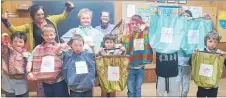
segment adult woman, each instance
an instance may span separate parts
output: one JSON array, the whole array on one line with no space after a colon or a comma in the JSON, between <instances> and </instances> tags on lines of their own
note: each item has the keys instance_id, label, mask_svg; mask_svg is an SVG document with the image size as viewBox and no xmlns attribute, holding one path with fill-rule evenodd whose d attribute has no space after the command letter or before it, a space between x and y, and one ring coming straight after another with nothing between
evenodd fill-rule
<instances>
[{"instance_id":1,"label":"adult woman","mask_svg":"<svg viewBox=\"0 0 226 98\"><path fill-rule=\"evenodd\" d=\"M48 24L52 24L56 30L57 28L57 24L61 21L69 17L69 13L74 7L73 3L72 2L68 2L64 5L66 5L66 8L64 12L63 13L58 15L54 15L46 17L43 7L39 5L32 5L29 10L30 11L30 15L32 19L32 22L30 23L25 24L20 26L16 26L12 25L8 19L8 12L3 13L2 18L2 22L4 23L5 27L9 29L12 32L18 31L25 32L30 34L28 40L33 40L33 43L31 43L27 46L29 47L28 50L30 51L36 46L42 42L43 40L41 36L41 29L44 25ZM57 41L59 41L59 35L57 38ZM58 32L56 32L57 34L58 36Z\"/></svg>"},{"instance_id":2,"label":"adult woman","mask_svg":"<svg viewBox=\"0 0 226 98\"><path fill-rule=\"evenodd\" d=\"M69 12L74 8L74 4L72 2L68 2L65 4L66 8L65 11L63 13L58 15L54 15L46 17L43 7L39 5L32 5L29 10L30 11L30 15L32 19L32 21L33 22L29 23L19 26L13 26L8 19L8 12L3 13L2 17L2 21L6 28L8 28L12 33L16 31L18 31L25 32L29 34L28 40L33 41L28 46L28 50L31 52L35 46L36 46L42 43L43 42L43 38L41 37L42 27L47 24L52 24L55 29L55 31L57 31L57 24L61 21L69 17ZM39 97L44 96L42 84L41 82L37 82L37 94ZM56 41L60 42L59 41L59 39L58 32L55 33L57 34Z\"/></svg>"}]
</instances>

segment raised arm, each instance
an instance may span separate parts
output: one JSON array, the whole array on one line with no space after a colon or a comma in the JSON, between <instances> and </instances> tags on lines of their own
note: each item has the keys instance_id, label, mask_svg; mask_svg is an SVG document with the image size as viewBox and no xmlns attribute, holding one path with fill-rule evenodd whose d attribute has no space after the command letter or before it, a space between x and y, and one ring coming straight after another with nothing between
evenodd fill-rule
<instances>
[{"instance_id":1,"label":"raised arm","mask_svg":"<svg viewBox=\"0 0 226 98\"><path fill-rule=\"evenodd\" d=\"M66 9L63 11L64 12L58 15L53 15L46 18L50 20L52 21L52 22L57 24L61 21L69 17L69 13L73 10L75 6L74 6L73 2L69 1L68 1L65 3Z\"/></svg>"},{"instance_id":2,"label":"raised arm","mask_svg":"<svg viewBox=\"0 0 226 98\"><path fill-rule=\"evenodd\" d=\"M7 29L8 27L8 31L9 29L11 33L12 31L12 33L18 31L24 32L28 33L30 25L30 23L19 26L15 26L11 24L8 18L8 14L9 14L7 10L6 12L2 14L2 19L1 20L3 24L4 24Z\"/></svg>"}]
</instances>

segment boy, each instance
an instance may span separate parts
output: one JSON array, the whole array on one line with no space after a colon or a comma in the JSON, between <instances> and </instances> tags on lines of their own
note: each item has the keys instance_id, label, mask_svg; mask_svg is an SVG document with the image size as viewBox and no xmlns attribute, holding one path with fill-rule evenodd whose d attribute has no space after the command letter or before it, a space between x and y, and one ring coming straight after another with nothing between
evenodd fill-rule
<instances>
[{"instance_id":1,"label":"boy","mask_svg":"<svg viewBox=\"0 0 226 98\"><path fill-rule=\"evenodd\" d=\"M224 56L226 60L226 52L224 52L219 49L217 49L217 46L221 39L221 35L220 37L219 35L216 31L212 31L208 33L205 38L206 46L207 47L201 50L198 50L200 51L204 51L210 53L219 53L224 55ZM218 90L219 84L216 85L210 88L205 88L198 86L197 97L217 97ZM195 52L196 54L198 51L197 49Z\"/></svg>"},{"instance_id":2,"label":"boy","mask_svg":"<svg viewBox=\"0 0 226 98\"><path fill-rule=\"evenodd\" d=\"M125 53L125 49L126 48L122 47L119 49L113 49L115 48L115 44L116 36L115 36L111 34L108 34L104 36L103 40L104 44L104 48L101 48L97 55L99 56L108 55L121 55L124 51ZM109 97L115 97L115 92L108 93L107 91L106 96ZM103 93L105 91L102 91L102 97L106 95Z\"/></svg>"},{"instance_id":3,"label":"boy","mask_svg":"<svg viewBox=\"0 0 226 98\"><path fill-rule=\"evenodd\" d=\"M25 66L26 68L26 59L28 56L25 49L24 49L27 38L24 32L16 32L14 34L13 32L10 38L11 40L11 44L9 44L7 43L7 39L3 40L5 38L1 38L4 43L2 45L1 51L2 50L2 72L2 88L6 93L6 97L28 97L29 93L28 89L28 85L27 81L25 77L26 71ZM2 36L6 38L8 36L5 34Z\"/></svg>"},{"instance_id":4,"label":"boy","mask_svg":"<svg viewBox=\"0 0 226 98\"><path fill-rule=\"evenodd\" d=\"M56 50L58 45L57 44L55 40L56 35L55 30L52 26L47 24L42 28L42 38L45 40L40 45L36 46L29 58L28 61L27 71L27 76L28 80L34 80L43 81L43 85L44 91L46 97L69 97L67 85L63 78L61 76L61 72L62 62L60 58L60 57L55 54L55 50Z\"/></svg>"},{"instance_id":5,"label":"boy","mask_svg":"<svg viewBox=\"0 0 226 98\"><path fill-rule=\"evenodd\" d=\"M95 59L94 54L87 51L88 50L83 50L84 46L84 40L81 35L79 35L77 34L69 40L68 44L71 48L71 49L67 51L62 53L63 66L62 69L62 74L65 79L70 90L70 96L73 97L92 97L92 89L94 86L96 70L95 67L96 67L95 63ZM90 48L94 48L91 43L90 45L89 43Z\"/></svg>"},{"instance_id":6,"label":"boy","mask_svg":"<svg viewBox=\"0 0 226 98\"><path fill-rule=\"evenodd\" d=\"M81 25L79 27L70 29L70 30L61 37L65 42L68 42L71 37L72 37L75 32L78 34L79 34L83 37L85 41L84 47L86 50L87 48L89 52L93 52L93 51L89 46L88 44L90 43L94 43L94 48L95 52L93 53L97 53L99 51L101 44L104 35L100 31L96 29L91 26L92 15L92 11L86 8L84 8L80 10L78 14L78 17Z\"/></svg>"},{"instance_id":7,"label":"boy","mask_svg":"<svg viewBox=\"0 0 226 98\"><path fill-rule=\"evenodd\" d=\"M128 83L127 85L128 89L128 93L127 93L129 97L141 97L141 87L143 83L144 77L144 68L145 64L147 64L151 63L152 57L152 49L149 43L148 36L148 32L147 27L143 21L142 20L141 16L137 15L133 15L135 16L132 16L129 24L129 33L126 37L125 35L125 42L126 54L129 55L130 61L129 71L128 78Z\"/></svg>"},{"instance_id":8,"label":"boy","mask_svg":"<svg viewBox=\"0 0 226 98\"><path fill-rule=\"evenodd\" d=\"M178 51L178 66L179 64L178 68L179 70L178 77L178 81L182 87L182 90L180 96L182 97L186 97L189 91L190 82L191 78L191 74L192 70L191 66L188 65L189 58L191 57L191 53L190 55L184 53L184 49L183 51L182 49ZM189 10L185 10L183 13L183 16L186 17L193 17L192 14L193 13Z\"/></svg>"}]
</instances>

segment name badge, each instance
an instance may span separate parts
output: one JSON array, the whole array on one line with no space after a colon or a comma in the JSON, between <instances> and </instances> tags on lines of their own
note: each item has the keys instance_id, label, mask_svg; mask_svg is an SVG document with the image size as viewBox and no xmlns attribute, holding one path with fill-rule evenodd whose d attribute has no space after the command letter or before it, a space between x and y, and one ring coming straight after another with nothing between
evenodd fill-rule
<instances>
[{"instance_id":1,"label":"name badge","mask_svg":"<svg viewBox=\"0 0 226 98\"><path fill-rule=\"evenodd\" d=\"M119 75L120 77L119 72L119 67L116 67L108 66L108 80L111 81L119 81Z\"/></svg>"},{"instance_id":2,"label":"name badge","mask_svg":"<svg viewBox=\"0 0 226 98\"><path fill-rule=\"evenodd\" d=\"M135 40L134 41L134 50L144 50L144 39L137 39Z\"/></svg>"},{"instance_id":3,"label":"name badge","mask_svg":"<svg viewBox=\"0 0 226 98\"><path fill-rule=\"evenodd\" d=\"M85 61L78 61L80 62L75 62L76 74L87 74L88 73L88 69L87 65Z\"/></svg>"},{"instance_id":4,"label":"name badge","mask_svg":"<svg viewBox=\"0 0 226 98\"><path fill-rule=\"evenodd\" d=\"M54 72L54 64L55 66L54 61L54 56L46 56L42 58L41 68L40 72Z\"/></svg>"},{"instance_id":5,"label":"name badge","mask_svg":"<svg viewBox=\"0 0 226 98\"><path fill-rule=\"evenodd\" d=\"M200 67L199 75L205 76L208 77L212 77L214 68L213 69L213 65L203 64L201 64Z\"/></svg>"}]
</instances>

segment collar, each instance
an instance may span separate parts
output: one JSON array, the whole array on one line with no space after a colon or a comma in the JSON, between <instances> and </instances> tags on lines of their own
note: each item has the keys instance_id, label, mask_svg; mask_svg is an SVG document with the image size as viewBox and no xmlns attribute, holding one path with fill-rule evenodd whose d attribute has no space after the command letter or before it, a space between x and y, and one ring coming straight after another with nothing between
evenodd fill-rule
<instances>
[{"instance_id":1,"label":"collar","mask_svg":"<svg viewBox=\"0 0 226 98\"><path fill-rule=\"evenodd\" d=\"M206 47L205 50L208 52L214 53L218 51L217 50L216 48L212 50L210 50L210 49Z\"/></svg>"},{"instance_id":2,"label":"collar","mask_svg":"<svg viewBox=\"0 0 226 98\"><path fill-rule=\"evenodd\" d=\"M50 44L55 45L56 43L56 41L50 42L52 43L48 43L44 41L41 43L41 46L49 45Z\"/></svg>"},{"instance_id":3,"label":"collar","mask_svg":"<svg viewBox=\"0 0 226 98\"><path fill-rule=\"evenodd\" d=\"M100 25L102 29L107 29L107 28L109 25L109 23L105 24L103 24L101 23Z\"/></svg>"},{"instance_id":4,"label":"collar","mask_svg":"<svg viewBox=\"0 0 226 98\"><path fill-rule=\"evenodd\" d=\"M80 30L81 29L86 29L84 28L91 29L92 29L92 26L86 27L85 27L81 25L79 25Z\"/></svg>"}]
</instances>

